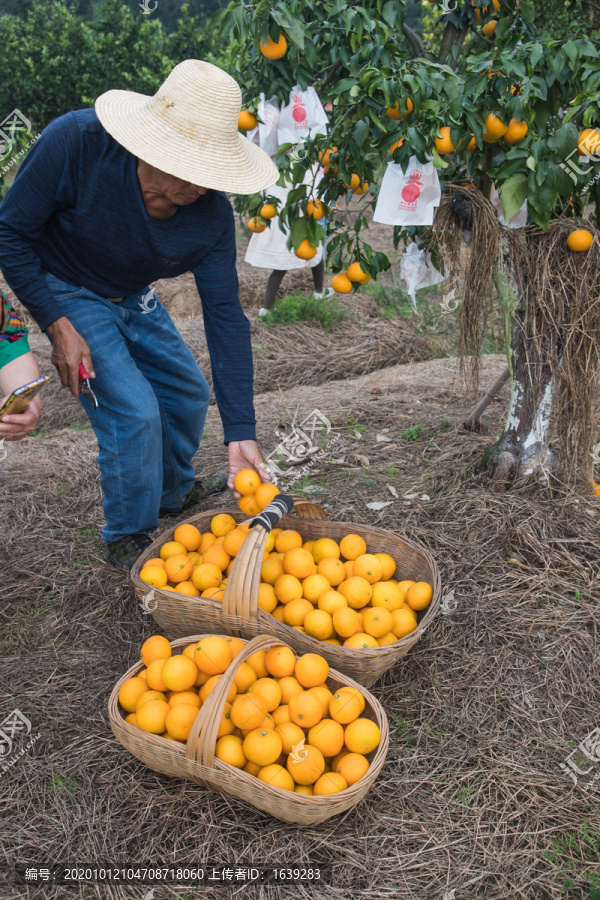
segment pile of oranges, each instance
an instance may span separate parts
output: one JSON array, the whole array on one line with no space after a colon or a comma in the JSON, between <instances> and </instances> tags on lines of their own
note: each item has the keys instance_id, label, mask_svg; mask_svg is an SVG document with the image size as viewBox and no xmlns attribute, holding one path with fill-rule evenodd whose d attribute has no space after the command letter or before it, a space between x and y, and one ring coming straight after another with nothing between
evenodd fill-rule
<instances>
[{"instance_id":1,"label":"pile of oranges","mask_svg":"<svg viewBox=\"0 0 600 900\"><path fill-rule=\"evenodd\" d=\"M434 592L430 583L395 579L396 562L388 553L368 553L366 541L359 534L347 534L338 542L330 538L304 541L298 531L274 527L268 534L263 556L257 606L291 628L327 643L358 650L390 645L414 631L417 626L417 612L429 606ZM235 558L249 533L249 521L239 524L228 513L219 513L211 520L210 531L203 533L193 525L183 524L174 531L174 540L164 543L158 557L147 561L140 573L140 579L152 587L169 589L182 594L222 600L225 586ZM255 516L280 492L274 485L261 482L257 473L247 468L236 475L235 486L241 495L239 506L246 515Z\"/></svg>"},{"instance_id":2,"label":"pile of oranges","mask_svg":"<svg viewBox=\"0 0 600 900\"><path fill-rule=\"evenodd\" d=\"M347 686L332 692L326 684L329 673L328 663L318 654L309 653L297 658L289 647L282 645L258 651L240 664L233 678L221 716L215 749L217 758L256 777L263 782L305 795L326 795L340 792L361 779L369 769L368 754L378 747L381 735L377 723L363 716L366 700L359 689ZM157 635L148 639L140 650L145 668L121 686L118 699L129 724L170 740L185 743L201 707L244 644L239 638L220 636L208 636L186 647L180 655L173 655L167 638Z\"/></svg>"}]
</instances>

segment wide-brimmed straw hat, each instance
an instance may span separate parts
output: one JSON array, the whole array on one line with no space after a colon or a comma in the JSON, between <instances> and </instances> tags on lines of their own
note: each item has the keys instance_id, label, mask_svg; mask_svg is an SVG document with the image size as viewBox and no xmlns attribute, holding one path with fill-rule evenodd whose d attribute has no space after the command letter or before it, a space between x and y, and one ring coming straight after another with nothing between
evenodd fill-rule
<instances>
[{"instance_id":1,"label":"wide-brimmed straw hat","mask_svg":"<svg viewBox=\"0 0 600 900\"><path fill-rule=\"evenodd\" d=\"M241 107L241 90L236 81L223 70L207 62L191 59L182 62L175 67L153 97L126 90L109 90L96 99L95 108L101 124L116 141L137 157L160 170L196 185L237 194L250 194L270 187L277 181L278 171L267 153L238 132L238 119Z\"/></svg>"}]
</instances>

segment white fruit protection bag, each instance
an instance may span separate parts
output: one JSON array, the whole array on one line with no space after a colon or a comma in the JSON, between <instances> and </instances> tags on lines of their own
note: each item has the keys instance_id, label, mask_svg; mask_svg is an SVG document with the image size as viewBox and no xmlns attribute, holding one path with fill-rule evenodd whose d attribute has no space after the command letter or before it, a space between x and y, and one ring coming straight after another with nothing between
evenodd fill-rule
<instances>
[{"instance_id":1,"label":"white fruit protection bag","mask_svg":"<svg viewBox=\"0 0 600 900\"><path fill-rule=\"evenodd\" d=\"M519 228L523 227L527 224L528 208L526 199L521 208L514 214L508 222L505 221L504 211L500 196L496 187L494 187L492 203L498 212L499 220L500 224L510 228Z\"/></svg>"},{"instance_id":2,"label":"white fruit protection bag","mask_svg":"<svg viewBox=\"0 0 600 900\"><path fill-rule=\"evenodd\" d=\"M326 135L328 122L327 115L315 89L311 85L304 90L297 85L290 91L289 103L281 108L278 123L278 136L279 144L291 143L296 144L319 135Z\"/></svg>"},{"instance_id":3,"label":"white fruit protection bag","mask_svg":"<svg viewBox=\"0 0 600 900\"><path fill-rule=\"evenodd\" d=\"M424 164L420 163L415 156L411 156L405 174L401 165L392 162L388 163L379 192L373 221L394 226L425 225L432 225L435 209L441 202L441 189L437 171L431 161Z\"/></svg>"},{"instance_id":4,"label":"white fruit protection bag","mask_svg":"<svg viewBox=\"0 0 600 900\"><path fill-rule=\"evenodd\" d=\"M257 108L257 117L259 121L258 127L247 133L247 137L259 146L272 157L276 156L279 144L278 133L280 111L276 96L266 102L264 93L261 93L259 102Z\"/></svg>"},{"instance_id":5,"label":"white fruit protection bag","mask_svg":"<svg viewBox=\"0 0 600 900\"><path fill-rule=\"evenodd\" d=\"M435 267L431 260L431 254L420 248L414 242L409 244L401 259L400 268L400 273L415 309L417 308L416 299L416 291L423 288L443 282L446 278Z\"/></svg>"}]
</instances>

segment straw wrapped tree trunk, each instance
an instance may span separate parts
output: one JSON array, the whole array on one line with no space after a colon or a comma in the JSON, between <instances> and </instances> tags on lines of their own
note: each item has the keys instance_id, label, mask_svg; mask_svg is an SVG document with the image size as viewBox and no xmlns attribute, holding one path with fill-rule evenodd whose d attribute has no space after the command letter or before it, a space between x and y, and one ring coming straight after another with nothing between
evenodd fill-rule
<instances>
[{"instance_id":1,"label":"straw wrapped tree trunk","mask_svg":"<svg viewBox=\"0 0 600 900\"><path fill-rule=\"evenodd\" d=\"M552 361L540 349L533 346L525 326L526 304L516 282L507 233L502 235L502 264L496 271L494 281L504 314L506 330L510 332L509 365L511 380L511 394L508 413L503 433L485 452L479 468L488 472L499 489L506 489L516 480L525 476L534 476L543 484L547 483L547 473L557 465L557 452L548 447L549 434L555 389Z\"/></svg>"}]
</instances>

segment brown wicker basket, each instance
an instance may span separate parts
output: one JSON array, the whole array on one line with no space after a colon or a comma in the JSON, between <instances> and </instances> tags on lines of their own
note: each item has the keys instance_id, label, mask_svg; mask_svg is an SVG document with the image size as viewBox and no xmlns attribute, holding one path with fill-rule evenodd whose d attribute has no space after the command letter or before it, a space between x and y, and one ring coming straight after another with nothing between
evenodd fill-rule
<instances>
[{"instance_id":1,"label":"brown wicker basket","mask_svg":"<svg viewBox=\"0 0 600 900\"><path fill-rule=\"evenodd\" d=\"M144 668L141 662L131 667L115 686L110 697L108 707L110 725L117 740L136 757L152 769L163 774L190 779L204 787L226 793L289 823L303 825L320 823L353 807L364 797L377 777L386 757L389 740L389 730L386 716L379 702L365 689L343 674L330 669L327 685L333 691L344 684L359 688L365 699L365 709L360 715L377 723L381 733L380 745L369 754L370 768L358 782L337 794L310 797L272 786L245 772L215 758L214 753L218 728L229 687L240 664L257 651L282 643L275 637L258 637L246 643L199 711L186 745L145 732L127 722L118 702L118 693L123 683ZM177 650L207 635L193 635L172 642L172 647Z\"/></svg>"},{"instance_id":2,"label":"brown wicker basket","mask_svg":"<svg viewBox=\"0 0 600 900\"><path fill-rule=\"evenodd\" d=\"M326 537L339 541L347 533L361 534L367 544L367 553L387 552L395 559L400 578L429 582L433 589L433 598L427 609L418 613L418 626L413 632L389 646L357 650L328 644L305 635L282 623L258 607L258 590L263 553L268 533L260 525L251 530L234 562L225 587L223 601L182 595L170 590L153 589L152 616L169 640L203 630L249 638L259 634L271 634L300 653L317 652L327 659L329 665L368 686L398 662L418 640L435 616L440 602L441 586L439 570L427 549L378 527L328 521L322 508L310 502L295 500L297 516L284 516L280 523L283 528L293 528L300 533L304 541ZM138 577L144 562L156 556L163 543L172 539L175 526L161 535L140 557L130 573L138 597L143 600L149 592L148 585ZM185 521L204 531L209 530L212 517L219 512L228 512L240 523L248 518L238 510L210 510Z\"/></svg>"}]
</instances>

